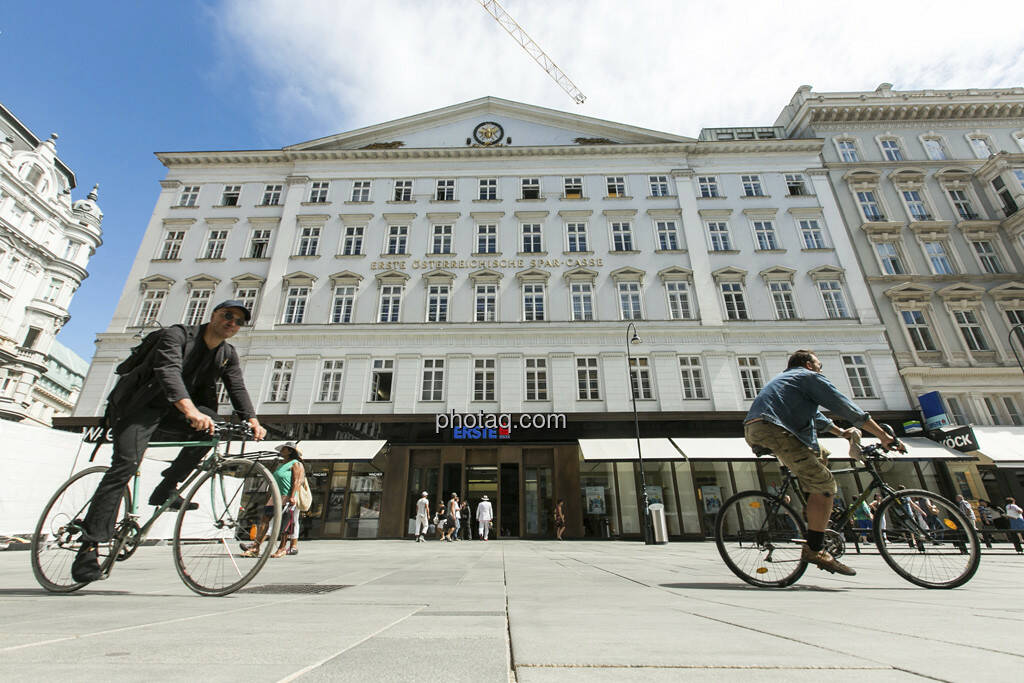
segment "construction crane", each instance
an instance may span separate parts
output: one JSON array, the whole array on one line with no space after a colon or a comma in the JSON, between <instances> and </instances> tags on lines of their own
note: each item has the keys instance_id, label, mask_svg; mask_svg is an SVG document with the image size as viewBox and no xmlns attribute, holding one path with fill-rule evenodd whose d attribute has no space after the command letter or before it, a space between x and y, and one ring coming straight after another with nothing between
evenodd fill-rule
<instances>
[{"instance_id":1,"label":"construction crane","mask_svg":"<svg viewBox=\"0 0 1024 683\"><path fill-rule=\"evenodd\" d=\"M496 0L476 0L552 78L577 104L585 103L586 97L575 85L571 80L526 33L524 29L514 20Z\"/></svg>"}]
</instances>

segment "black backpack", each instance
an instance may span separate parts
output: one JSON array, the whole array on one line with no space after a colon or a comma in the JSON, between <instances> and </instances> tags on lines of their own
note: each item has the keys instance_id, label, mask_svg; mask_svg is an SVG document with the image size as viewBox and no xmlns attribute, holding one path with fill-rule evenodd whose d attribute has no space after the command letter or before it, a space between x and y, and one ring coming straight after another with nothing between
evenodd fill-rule
<instances>
[{"instance_id":1,"label":"black backpack","mask_svg":"<svg viewBox=\"0 0 1024 683\"><path fill-rule=\"evenodd\" d=\"M116 367L115 372L118 375L126 375L141 365L149 356L155 348L163 329L158 329L145 336L139 344L131 349L129 356Z\"/></svg>"}]
</instances>

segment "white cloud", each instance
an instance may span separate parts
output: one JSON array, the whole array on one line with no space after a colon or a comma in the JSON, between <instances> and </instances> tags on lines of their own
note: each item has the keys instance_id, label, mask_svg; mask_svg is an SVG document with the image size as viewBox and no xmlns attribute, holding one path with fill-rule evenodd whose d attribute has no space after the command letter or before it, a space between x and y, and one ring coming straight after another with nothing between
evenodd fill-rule
<instances>
[{"instance_id":1,"label":"white cloud","mask_svg":"<svg viewBox=\"0 0 1024 683\"><path fill-rule=\"evenodd\" d=\"M474 0L349 0L226 0L216 15L228 60L252 82L253 94L271 116L264 118L265 134L272 143L282 145L377 123L489 95L695 137L702 126L770 125L799 85L806 83L818 90L872 90L881 82L892 82L897 89L995 87L1024 85L1024 35L1011 17L1019 13L1018 2L987 2L983 24L959 2L861 2L856 4L812 2L702 3L594 0L506 1L505 8L589 98L585 105L576 105Z\"/></svg>"}]
</instances>

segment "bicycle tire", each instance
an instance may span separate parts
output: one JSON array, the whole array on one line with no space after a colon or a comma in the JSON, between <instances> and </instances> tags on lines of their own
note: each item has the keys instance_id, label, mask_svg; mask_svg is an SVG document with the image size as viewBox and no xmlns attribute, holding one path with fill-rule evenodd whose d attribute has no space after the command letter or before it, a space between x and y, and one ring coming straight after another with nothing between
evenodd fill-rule
<instances>
[{"instance_id":1,"label":"bicycle tire","mask_svg":"<svg viewBox=\"0 0 1024 683\"><path fill-rule=\"evenodd\" d=\"M78 582L71 578L71 565L81 544L77 533L66 528L69 523L83 518L99 483L109 466L95 466L78 472L65 481L52 495L40 515L33 533L30 548L32 570L36 580L46 590L56 593L69 593L79 590L90 582ZM117 535L116 530L110 541L97 545L101 570L106 574L116 558L110 552ZM117 517L116 529L132 522L129 516L131 508L131 491L126 485Z\"/></svg>"},{"instance_id":2,"label":"bicycle tire","mask_svg":"<svg viewBox=\"0 0 1024 683\"><path fill-rule=\"evenodd\" d=\"M225 459L199 478L186 497L176 519L173 544L176 570L185 585L198 594L206 596L225 596L242 588L257 575L273 552L273 542L262 545L263 551L250 566L250 558L236 557L232 548L237 538L237 531L245 519L255 511L262 512L268 498L271 502L273 515L269 529L270 539L277 539L281 523L281 498L279 490L270 473L261 463L243 458ZM199 503L197 509L189 510L191 502Z\"/></svg>"},{"instance_id":3,"label":"bicycle tire","mask_svg":"<svg viewBox=\"0 0 1024 683\"><path fill-rule=\"evenodd\" d=\"M735 494L724 503L715 521L715 539L718 550L724 562L735 575L747 583L759 587L783 588L796 582L806 570L808 564L801 557L805 527L803 520L791 506L773 495L761 491L751 490ZM774 515L768 512L774 504L778 506ZM772 573L777 566L779 571ZM728 523L733 527L726 529Z\"/></svg>"},{"instance_id":4,"label":"bicycle tire","mask_svg":"<svg viewBox=\"0 0 1024 683\"><path fill-rule=\"evenodd\" d=\"M920 489L907 489L898 492L898 496L889 496L880 504L874 518L874 540L883 559L901 577L918 586L935 589L949 589L963 585L973 577L980 564L980 546L977 533L953 502L932 492ZM941 527L924 529L912 509L909 516L900 500L905 497L928 500L941 511L936 520ZM924 577L925 571L935 571L935 577Z\"/></svg>"}]
</instances>

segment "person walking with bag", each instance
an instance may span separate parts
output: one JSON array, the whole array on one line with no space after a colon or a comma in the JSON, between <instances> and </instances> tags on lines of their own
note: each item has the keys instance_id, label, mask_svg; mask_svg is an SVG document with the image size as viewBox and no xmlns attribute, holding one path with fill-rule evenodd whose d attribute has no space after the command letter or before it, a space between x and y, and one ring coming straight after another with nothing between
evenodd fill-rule
<instances>
[{"instance_id":1,"label":"person walking with bag","mask_svg":"<svg viewBox=\"0 0 1024 683\"><path fill-rule=\"evenodd\" d=\"M424 490L416 504L416 522L415 533L417 542L424 542L430 524L429 515L430 506L428 492Z\"/></svg>"},{"instance_id":2,"label":"person walking with bag","mask_svg":"<svg viewBox=\"0 0 1024 683\"><path fill-rule=\"evenodd\" d=\"M293 530L293 516L298 510L298 492L305 482L305 476L301 452L293 441L276 447L284 460L272 473L279 490L284 507L282 511L282 519L285 523L281 531L279 545L271 557L278 558L285 556L288 550L287 546ZM268 498L268 503L264 508L264 514L255 536L254 543L242 556L255 557L259 555L259 550L273 514L272 498Z\"/></svg>"},{"instance_id":3,"label":"person walking with bag","mask_svg":"<svg viewBox=\"0 0 1024 683\"><path fill-rule=\"evenodd\" d=\"M478 538L484 541L488 541L489 532L493 515L493 509L487 495L483 495L476 509L476 516L478 523Z\"/></svg>"}]
</instances>

